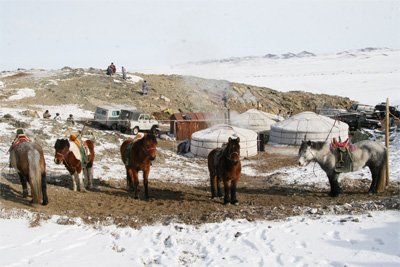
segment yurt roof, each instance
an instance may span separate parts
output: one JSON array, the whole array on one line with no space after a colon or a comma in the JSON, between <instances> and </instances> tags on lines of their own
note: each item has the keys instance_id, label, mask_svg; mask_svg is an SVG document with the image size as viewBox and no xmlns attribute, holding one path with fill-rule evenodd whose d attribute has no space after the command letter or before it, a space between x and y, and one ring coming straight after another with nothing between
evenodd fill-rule
<instances>
[{"instance_id":1,"label":"yurt roof","mask_svg":"<svg viewBox=\"0 0 400 267\"><path fill-rule=\"evenodd\" d=\"M191 152L196 155L203 157L207 157L207 156L214 148L221 147L225 142L226 144L231 136L231 138L240 137L240 153L242 157L249 157L257 155L257 133L251 130L241 128L225 124L218 124L206 129L198 131L192 134L191 143Z\"/></svg>"},{"instance_id":2,"label":"yurt roof","mask_svg":"<svg viewBox=\"0 0 400 267\"><path fill-rule=\"evenodd\" d=\"M326 117L326 116L319 115L313 112L302 112L291 117L283 121L277 123L271 126L269 142L271 143L296 145L297 144L301 144L302 140L323 141L331 139L334 137L344 140L348 138L348 131L349 127L346 123Z\"/></svg>"},{"instance_id":3,"label":"yurt roof","mask_svg":"<svg viewBox=\"0 0 400 267\"><path fill-rule=\"evenodd\" d=\"M232 124L236 125L236 126L257 131L269 131L271 127L271 125L275 124L278 119L278 116L262 111L255 109L251 109L244 112L242 113L232 119Z\"/></svg>"},{"instance_id":4,"label":"yurt roof","mask_svg":"<svg viewBox=\"0 0 400 267\"><path fill-rule=\"evenodd\" d=\"M272 128L281 128L287 131L306 132L324 132L328 133L328 132L332 131L332 128L339 128L344 130L348 130L348 126L346 123L336 120L336 121L328 117L321 115L319 115L313 112L302 112L282 121L275 124Z\"/></svg>"},{"instance_id":5,"label":"yurt roof","mask_svg":"<svg viewBox=\"0 0 400 267\"><path fill-rule=\"evenodd\" d=\"M225 142L231 137L239 137L243 140L249 140L257 139L257 133L251 130L241 128L233 126L226 124L218 124L206 129L198 131L192 134L192 138L201 141L209 141L211 140L217 142Z\"/></svg>"}]
</instances>

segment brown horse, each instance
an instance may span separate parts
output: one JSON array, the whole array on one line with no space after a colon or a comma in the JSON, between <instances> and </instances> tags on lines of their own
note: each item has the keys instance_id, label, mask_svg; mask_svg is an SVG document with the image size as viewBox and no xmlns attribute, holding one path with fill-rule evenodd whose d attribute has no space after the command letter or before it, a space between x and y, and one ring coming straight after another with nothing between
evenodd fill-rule
<instances>
[{"instance_id":1,"label":"brown horse","mask_svg":"<svg viewBox=\"0 0 400 267\"><path fill-rule=\"evenodd\" d=\"M143 172L143 180L145 191L145 196L146 200L149 197L148 192L148 180L150 169L151 163L156 157L156 152L157 140L155 134L144 134L144 136L139 139L132 139L130 138L124 141L120 147L121 157L126 169L127 186L130 190L134 191L134 198L137 199L138 197L138 189L139 183L138 172L141 171Z\"/></svg>"},{"instance_id":2,"label":"brown horse","mask_svg":"<svg viewBox=\"0 0 400 267\"><path fill-rule=\"evenodd\" d=\"M83 180L84 176L86 180L86 188L91 189L93 185L93 169L92 169L95 156L94 149L94 145L91 140L87 140L83 142L82 146L77 140L73 141L65 139L57 139L54 147L55 149L55 156L54 160L57 165L63 163L70 174L72 178L73 186L73 190L76 191L77 189L77 182L79 186L79 191L85 191Z\"/></svg>"},{"instance_id":3,"label":"brown horse","mask_svg":"<svg viewBox=\"0 0 400 267\"><path fill-rule=\"evenodd\" d=\"M43 151L40 145L36 143L28 141L13 145L10 149L10 166L17 170L22 185L23 191L23 196L25 199L28 195L27 183L29 183L31 190L32 199L31 203L38 204L41 202L42 205L47 205L48 201L46 179L46 166Z\"/></svg>"},{"instance_id":4,"label":"brown horse","mask_svg":"<svg viewBox=\"0 0 400 267\"><path fill-rule=\"evenodd\" d=\"M234 204L238 203L236 196L237 185L240 178L241 172L240 149L240 139L238 136L236 139L229 138L228 143L223 145L221 148L216 148L211 151L208 156L208 167L210 175L210 179L211 191L212 198L217 197L222 197L222 192L220 187L221 179L224 185L224 205L229 203Z\"/></svg>"}]
</instances>

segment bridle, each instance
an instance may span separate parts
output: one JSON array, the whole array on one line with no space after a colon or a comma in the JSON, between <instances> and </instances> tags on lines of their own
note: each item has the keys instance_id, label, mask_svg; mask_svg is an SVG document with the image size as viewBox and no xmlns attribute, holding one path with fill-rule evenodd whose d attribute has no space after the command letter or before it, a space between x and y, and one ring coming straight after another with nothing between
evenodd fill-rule
<instances>
[{"instance_id":1,"label":"bridle","mask_svg":"<svg viewBox=\"0 0 400 267\"><path fill-rule=\"evenodd\" d=\"M155 159L154 158L151 154L152 152L157 150L156 145L153 144L151 147L147 148L146 149L144 145L142 148L142 149L145 155L151 160Z\"/></svg>"},{"instance_id":2,"label":"bridle","mask_svg":"<svg viewBox=\"0 0 400 267\"><path fill-rule=\"evenodd\" d=\"M234 151L230 153L229 152L228 150L230 150L229 147L229 145L226 149L226 152L224 154L225 156L229 161L236 162L234 159L231 158L235 155L238 155L236 156L240 157L240 153L235 151Z\"/></svg>"},{"instance_id":3,"label":"bridle","mask_svg":"<svg viewBox=\"0 0 400 267\"><path fill-rule=\"evenodd\" d=\"M59 152L56 152L56 156L57 155L61 156L61 160L65 165L66 167L70 167L70 166L66 160L65 159L65 155ZM70 153L70 151L67 152Z\"/></svg>"}]
</instances>

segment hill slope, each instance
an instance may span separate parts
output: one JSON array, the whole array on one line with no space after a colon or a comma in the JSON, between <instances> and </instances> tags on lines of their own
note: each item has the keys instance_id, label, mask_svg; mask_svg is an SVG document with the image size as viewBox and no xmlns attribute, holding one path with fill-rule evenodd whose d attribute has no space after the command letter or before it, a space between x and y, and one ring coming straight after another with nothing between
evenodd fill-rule
<instances>
[{"instance_id":1,"label":"hill slope","mask_svg":"<svg viewBox=\"0 0 400 267\"><path fill-rule=\"evenodd\" d=\"M229 99L228 105L230 109L239 112L252 108L258 108L266 112L277 113L280 109L285 113L291 110L295 113L306 110L313 110L317 107L327 106L341 108L348 108L352 102L349 98L319 94L315 94L297 91L289 92L280 92L269 88L253 86L221 80L204 79L190 76L166 75L159 75L136 73L129 75L129 79L125 82L118 73L112 77L107 76L103 70L95 69L73 69L66 67L60 70L20 70L16 72L3 72L0 77L3 86L0 90L0 98L5 106L9 105L14 106L78 104L83 108L89 110L94 110L95 106L110 103L131 105L145 111L156 114L168 108L175 112L181 111L186 112L217 112L223 109L221 98L223 91L227 92ZM28 88L34 90L36 96L9 101L9 97L16 94L22 88ZM141 79L146 79L149 85L149 96L141 96Z\"/></svg>"}]
</instances>

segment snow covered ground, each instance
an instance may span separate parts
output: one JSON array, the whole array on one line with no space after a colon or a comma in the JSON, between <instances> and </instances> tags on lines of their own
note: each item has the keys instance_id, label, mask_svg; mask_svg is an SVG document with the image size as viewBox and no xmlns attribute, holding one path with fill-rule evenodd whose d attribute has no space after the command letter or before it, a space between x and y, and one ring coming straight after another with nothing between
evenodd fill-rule
<instances>
[{"instance_id":1,"label":"snow covered ground","mask_svg":"<svg viewBox=\"0 0 400 267\"><path fill-rule=\"evenodd\" d=\"M292 57L278 55L262 57L238 58L233 58L225 60L191 63L158 69L147 70L149 72L170 73L195 76L213 79L218 79L266 87L280 91L303 91L343 96L364 104L374 105L386 101L387 96L393 105L400 105L400 50L384 49L365 49L354 51L347 51L335 54L330 54L311 56L306 56L302 54Z\"/></svg>"},{"instance_id":2,"label":"snow covered ground","mask_svg":"<svg viewBox=\"0 0 400 267\"><path fill-rule=\"evenodd\" d=\"M265 221L227 220L223 222L193 226L173 223L167 226L157 225L145 226L140 229L118 228L113 225L86 225L77 218L74 225L59 225L59 216L54 216L48 221L42 221L39 226L33 227L30 223L35 217L34 213L15 211L0 220L0 266L129 266L286 266L400 266L400 211L382 211L359 215L312 215L288 218L282 221ZM317 166L310 165L305 168L287 168L276 171L288 182L299 184L312 184L328 188L326 174ZM168 176L181 182L198 183L208 174L194 159L192 165L180 168L180 172L172 172L168 162L151 170L154 178ZM312 73L312 69L304 70L298 61L315 60L316 69L323 69L316 58L289 59L292 63L273 63L283 72L286 65L288 75L280 77L277 71L270 81L286 78L294 84L306 84L312 79L305 73ZM119 177L124 171L123 166L111 160L103 160L94 170L96 176L101 176L105 179ZM400 138L391 144L390 164L391 180L400 181ZM40 128L46 129L51 126L38 118L28 118L20 113L25 109L7 108L0 108L0 118L8 113L22 121L29 119L33 130ZM376 77L382 88L397 88L399 81L398 69L391 69L386 76L379 72ZM93 113L73 105L59 107L61 117L66 118L71 111L79 118L93 118ZM353 86L350 93L364 98L354 98L366 103L375 103L379 98L374 93L365 93L364 86ZM352 81L352 72L343 68L344 73L335 73L337 79L331 84L338 86ZM13 137L16 128L6 123L0 123L0 135ZM354 69L364 70L374 56L365 59L357 57L353 64ZM6 165L8 160L7 150L9 144L0 144L0 165ZM364 170L351 174L345 174L355 179L369 177L369 172ZM54 165L49 154L45 159L49 169L63 171L64 167ZM15 99L34 96L30 90L19 90ZM383 60L375 69L386 70L390 68L382 55L375 55ZM243 171L247 174L256 173L250 166L249 161L243 161ZM229 71L220 71L220 75L229 78L236 67L241 68L241 62ZM96 147L98 154L110 148L110 144L101 143ZM255 71L250 73L247 82L256 84L258 80ZM332 88L321 86L318 91L330 94ZM54 144L56 138L52 136L44 142L50 146ZM338 60L336 56L330 66L338 65ZM99 167L103 165L111 167L106 172ZM37 106L43 110L55 107ZM359 74L354 77L362 77L374 76ZM5 213L0 204L0 215ZM394 52L396 61L400 52ZM257 175L270 175L270 173L257 173ZM188 177L184 182L181 177ZM295 64L298 72L296 77Z\"/></svg>"}]
</instances>

